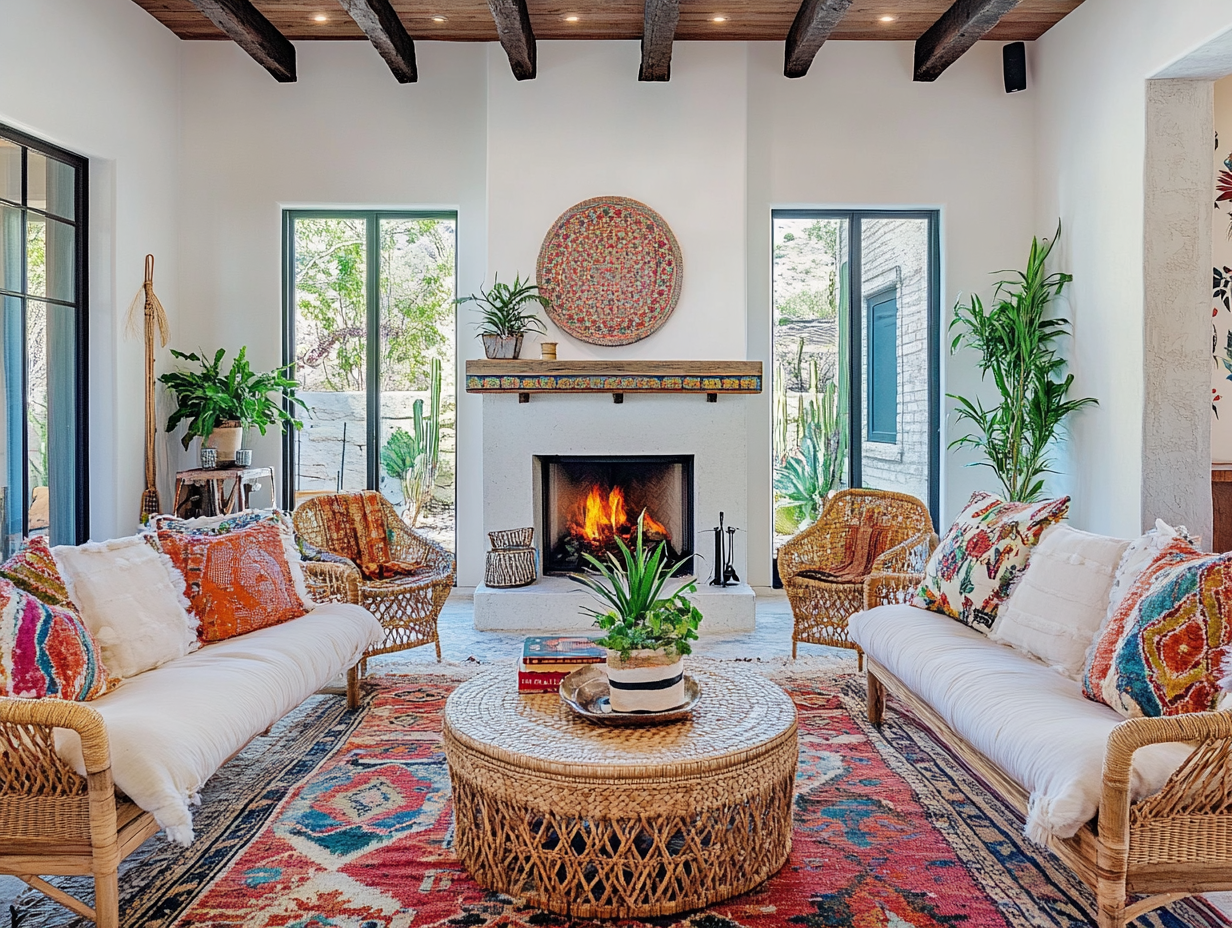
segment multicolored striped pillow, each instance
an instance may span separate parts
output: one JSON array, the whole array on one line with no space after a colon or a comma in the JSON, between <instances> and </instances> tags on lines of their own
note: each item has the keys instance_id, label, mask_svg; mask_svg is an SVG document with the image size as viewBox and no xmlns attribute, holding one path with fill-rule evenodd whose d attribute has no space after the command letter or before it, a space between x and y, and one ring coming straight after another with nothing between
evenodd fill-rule
<instances>
[{"instance_id":1,"label":"multicolored striped pillow","mask_svg":"<svg viewBox=\"0 0 1232 928\"><path fill-rule=\"evenodd\" d=\"M34 536L29 539L25 547L0 566L0 578L7 579L20 589L35 596L42 602L54 606L62 606L75 610L45 536Z\"/></svg>"},{"instance_id":2,"label":"multicolored striped pillow","mask_svg":"<svg viewBox=\"0 0 1232 928\"><path fill-rule=\"evenodd\" d=\"M24 698L57 698L74 701L92 700L107 692L112 684L101 660L98 644L78 614L72 609L46 604L6 579L0 579L0 695Z\"/></svg>"}]
</instances>

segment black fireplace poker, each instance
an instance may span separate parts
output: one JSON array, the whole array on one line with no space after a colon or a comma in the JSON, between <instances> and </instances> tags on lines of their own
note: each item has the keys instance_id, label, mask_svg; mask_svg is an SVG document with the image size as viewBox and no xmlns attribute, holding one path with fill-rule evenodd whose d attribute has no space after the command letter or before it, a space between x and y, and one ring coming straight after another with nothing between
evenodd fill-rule
<instances>
[{"instance_id":1,"label":"black fireplace poker","mask_svg":"<svg viewBox=\"0 0 1232 928\"><path fill-rule=\"evenodd\" d=\"M713 529L715 546L714 565L714 573L709 585L724 587L734 584L739 584L740 580L733 566L735 534L738 530L734 527L724 527L724 512L719 513L719 525Z\"/></svg>"}]
</instances>

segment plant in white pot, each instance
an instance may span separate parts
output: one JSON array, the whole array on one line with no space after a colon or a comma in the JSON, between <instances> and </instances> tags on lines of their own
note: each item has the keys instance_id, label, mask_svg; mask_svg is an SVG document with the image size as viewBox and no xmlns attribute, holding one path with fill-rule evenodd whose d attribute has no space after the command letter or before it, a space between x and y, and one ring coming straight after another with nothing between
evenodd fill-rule
<instances>
[{"instance_id":1,"label":"plant in white pot","mask_svg":"<svg viewBox=\"0 0 1232 928\"><path fill-rule=\"evenodd\" d=\"M668 564L666 541L649 551L643 540L643 519L639 515L636 540L632 549L617 537L621 557L608 553L607 564L588 554L584 556L598 575L572 574L571 578L587 587L607 610L587 610L595 619L595 624L607 634L595 642L606 649L611 708L615 712L654 712L675 709L687 701L684 682L683 658L691 652L690 642L698 638L697 631L703 616L686 595L697 591L694 581L663 597L664 586L684 561Z\"/></svg>"},{"instance_id":2,"label":"plant in white pot","mask_svg":"<svg viewBox=\"0 0 1232 928\"><path fill-rule=\"evenodd\" d=\"M538 285L529 281L521 282L520 275L516 275L513 284L501 284L497 275L491 288L457 299L456 303L476 302L482 319L478 323L487 359L518 359L525 333L532 330L544 335L547 328L535 312L533 303L546 308L550 302L548 298L538 293Z\"/></svg>"},{"instance_id":3,"label":"plant in white pot","mask_svg":"<svg viewBox=\"0 0 1232 928\"><path fill-rule=\"evenodd\" d=\"M285 422L298 429L303 425L280 404L284 392L291 405L305 406L294 394L297 383L285 376L290 366L263 373L254 372L246 359L246 348L241 348L227 373L221 371L226 349L219 349L211 359L195 353L170 352L178 359L200 364L201 371L184 370L169 372L158 379L174 393L177 407L168 418L166 431L171 434L181 421L188 421L188 429L180 441L187 451L194 437L201 437L205 447L214 447L218 452L218 464L234 463L236 450L242 445L243 429L256 426L264 436L268 426Z\"/></svg>"}]
</instances>

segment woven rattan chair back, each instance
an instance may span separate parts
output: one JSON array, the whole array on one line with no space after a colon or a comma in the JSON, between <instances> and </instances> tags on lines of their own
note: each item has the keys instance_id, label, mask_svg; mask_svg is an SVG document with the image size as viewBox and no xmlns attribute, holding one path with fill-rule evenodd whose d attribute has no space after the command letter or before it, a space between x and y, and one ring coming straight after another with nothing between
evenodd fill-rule
<instances>
[{"instance_id":1,"label":"woven rattan chair back","mask_svg":"<svg viewBox=\"0 0 1232 928\"><path fill-rule=\"evenodd\" d=\"M366 669L367 658L433 643L439 662L441 653L437 623L445 602L455 582L455 564L453 556L441 546L410 528L387 499L381 496L381 504L392 560L422 565L421 569L409 576L386 580L358 579L358 604L372 612L386 630L384 640L366 653L361 675ZM315 547L336 555L345 555L332 547L323 501L327 496L304 501L293 513L295 529L302 539Z\"/></svg>"},{"instance_id":2,"label":"woven rattan chair back","mask_svg":"<svg viewBox=\"0 0 1232 928\"><path fill-rule=\"evenodd\" d=\"M810 571L834 571L842 565L849 552L849 535L862 528L874 530L876 549L870 553L879 558L899 546L913 542L922 535L932 539L932 523L926 505L911 495L879 490L850 489L840 491L830 498L816 522L783 545L778 556L779 571L793 611L793 658L799 642L804 642L860 650L847 635L847 619L863 607L863 577L856 582L838 582L807 576Z\"/></svg>"}]
</instances>

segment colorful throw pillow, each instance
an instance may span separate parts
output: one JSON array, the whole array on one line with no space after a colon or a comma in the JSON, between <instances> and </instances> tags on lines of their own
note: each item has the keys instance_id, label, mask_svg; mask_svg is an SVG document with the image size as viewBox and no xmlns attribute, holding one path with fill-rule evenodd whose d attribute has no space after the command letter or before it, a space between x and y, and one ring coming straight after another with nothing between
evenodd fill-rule
<instances>
[{"instance_id":1,"label":"colorful throw pillow","mask_svg":"<svg viewBox=\"0 0 1232 928\"><path fill-rule=\"evenodd\" d=\"M1222 697L1221 678L1224 674L1221 650L1232 643L1232 554L1204 554L1179 537L1168 544L1135 581L1093 649L1084 677L1084 695L1106 704L1127 717L1159 717L1214 710Z\"/></svg>"},{"instance_id":2,"label":"colorful throw pillow","mask_svg":"<svg viewBox=\"0 0 1232 928\"><path fill-rule=\"evenodd\" d=\"M74 608L45 536L35 536L30 538L26 546L0 566L0 577L9 580L19 589L31 594L47 605Z\"/></svg>"},{"instance_id":3,"label":"colorful throw pillow","mask_svg":"<svg viewBox=\"0 0 1232 928\"><path fill-rule=\"evenodd\" d=\"M1034 503L1017 503L1004 501L989 493L977 491L972 496L928 561L923 581L913 600L914 605L955 618L969 626L986 633L991 629L1000 606L1008 597L1016 580L1026 568L1030 552L1046 528L1064 518L1068 510L1069 497Z\"/></svg>"},{"instance_id":4,"label":"colorful throw pillow","mask_svg":"<svg viewBox=\"0 0 1232 928\"><path fill-rule=\"evenodd\" d=\"M106 693L112 684L101 660L98 643L75 611L43 602L6 579L0 579L0 695L24 698L58 698L73 701L91 700Z\"/></svg>"},{"instance_id":5,"label":"colorful throw pillow","mask_svg":"<svg viewBox=\"0 0 1232 928\"><path fill-rule=\"evenodd\" d=\"M158 544L184 576L187 595L200 625L201 642L216 642L297 618L309 611L304 603L311 603L300 573L298 581L290 566L284 533L271 522L261 521L242 529L217 535L158 531Z\"/></svg>"}]
</instances>

